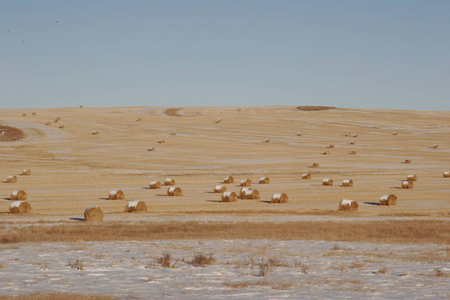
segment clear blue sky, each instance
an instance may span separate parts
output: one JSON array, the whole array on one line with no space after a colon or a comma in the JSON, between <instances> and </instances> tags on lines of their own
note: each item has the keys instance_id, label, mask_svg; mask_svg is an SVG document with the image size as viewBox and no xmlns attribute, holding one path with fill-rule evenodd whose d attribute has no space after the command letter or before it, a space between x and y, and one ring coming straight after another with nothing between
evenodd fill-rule
<instances>
[{"instance_id":1,"label":"clear blue sky","mask_svg":"<svg viewBox=\"0 0 450 300\"><path fill-rule=\"evenodd\" d=\"M342 107L429 110L450 110L450 1L377 0L331 1L235 0L126 1L0 0L0 108L21 108L93 106L223 106L302 105L326 105Z\"/></svg>"}]
</instances>

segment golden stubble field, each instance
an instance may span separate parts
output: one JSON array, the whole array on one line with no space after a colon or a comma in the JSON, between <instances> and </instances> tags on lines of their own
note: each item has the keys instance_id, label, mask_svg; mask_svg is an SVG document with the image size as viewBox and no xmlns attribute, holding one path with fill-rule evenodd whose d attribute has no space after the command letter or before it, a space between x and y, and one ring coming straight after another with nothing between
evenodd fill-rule
<instances>
[{"instance_id":1,"label":"golden stubble field","mask_svg":"<svg viewBox=\"0 0 450 300\"><path fill-rule=\"evenodd\" d=\"M409 216L448 217L450 204L450 178L443 178L443 171L450 171L450 112L346 109L334 109L318 111L303 111L295 107L276 106L272 107L234 107L224 108L200 107L173 109L156 107L26 109L0 110L0 124L22 129L26 137L17 141L0 142L1 160L0 180L5 181L8 175L17 175L17 183L0 183L0 211L3 221L31 220L55 221L82 217L85 207L99 205L106 215L121 215L127 201L107 201L109 190L120 189L125 192L126 200L143 200L147 205L149 213L166 214L212 213L259 214L335 214L340 199L345 198L359 201L357 216ZM235 203L220 203L220 194L212 193L214 186L221 183L228 174L235 178L235 184L225 184L228 190L238 192L240 179L250 178L261 195L261 200L239 200ZM32 209L30 215L8 215L10 193L18 189L26 190ZM184 193L182 197L166 197L166 186L156 190L148 190L149 182L155 180L163 182L166 177L173 178ZM387 207L375 205L383 194L396 194L399 205ZM282 192L289 196L288 204L269 204L272 194ZM400 189L401 183L410 173L418 177L412 190ZM341 187L343 179L353 179L354 187ZM271 184L258 184L258 178L268 175ZM324 178L332 178L335 186L321 186ZM301 173L310 172L313 177L308 180L301 180ZM19 175L23 169L31 169L31 176ZM318 163L320 168L311 168L312 163ZM146 151L153 146L156 151ZM410 158L411 164L403 163ZM327 148L331 143L336 147Z\"/></svg>"}]
</instances>

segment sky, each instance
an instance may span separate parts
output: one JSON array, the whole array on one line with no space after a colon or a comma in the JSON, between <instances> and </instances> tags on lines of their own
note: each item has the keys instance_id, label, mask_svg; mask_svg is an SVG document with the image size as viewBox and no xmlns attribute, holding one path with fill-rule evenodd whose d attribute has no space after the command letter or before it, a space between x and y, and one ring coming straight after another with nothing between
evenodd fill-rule
<instances>
[{"instance_id":1,"label":"sky","mask_svg":"<svg viewBox=\"0 0 450 300\"><path fill-rule=\"evenodd\" d=\"M136 1L0 0L0 108L104 107L129 106L163 106L167 107L210 106L321 105L354 108L433 110L450 111L450 1L380 0L310 0L272 0L198 0Z\"/></svg>"}]
</instances>

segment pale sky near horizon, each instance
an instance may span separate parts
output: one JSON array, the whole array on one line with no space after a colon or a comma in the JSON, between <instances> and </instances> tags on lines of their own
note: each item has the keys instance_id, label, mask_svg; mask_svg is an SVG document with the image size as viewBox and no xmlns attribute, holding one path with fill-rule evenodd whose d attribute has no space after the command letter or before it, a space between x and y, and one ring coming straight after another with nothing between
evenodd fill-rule
<instances>
[{"instance_id":1,"label":"pale sky near horizon","mask_svg":"<svg viewBox=\"0 0 450 300\"><path fill-rule=\"evenodd\" d=\"M343 1L321 0L301 1L265 0L181 1L96 1L0 0L0 108L76 107L80 105L99 107L127 106L246 106L287 105L325 105L338 107L423 110L450 110L450 1L374 1L365 0Z\"/></svg>"}]
</instances>

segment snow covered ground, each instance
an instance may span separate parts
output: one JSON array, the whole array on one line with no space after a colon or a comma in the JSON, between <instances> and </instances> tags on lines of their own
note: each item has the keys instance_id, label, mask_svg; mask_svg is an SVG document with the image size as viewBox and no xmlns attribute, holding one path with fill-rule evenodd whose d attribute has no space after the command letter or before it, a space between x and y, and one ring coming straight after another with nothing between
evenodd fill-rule
<instances>
[{"instance_id":1,"label":"snow covered ground","mask_svg":"<svg viewBox=\"0 0 450 300\"><path fill-rule=\"evenodd\" d=\"M230 298L265 299L301 298L306 299L342 299L346 298L363 299L448 299L450 295L450 278L449 247L440 245L404 245L349 242L248 240L178 240L173 241L117 242L38 243L1 245L0 250L0 295L17 295L27 293L41 293L54 291L73 293L113 295L125 299L226 299ZM216 259L212 263L202 266L191 264L196 253ZM163 267L159 261L165 252L171 255L170 267Z\"/></svg>"}]
</instances>

